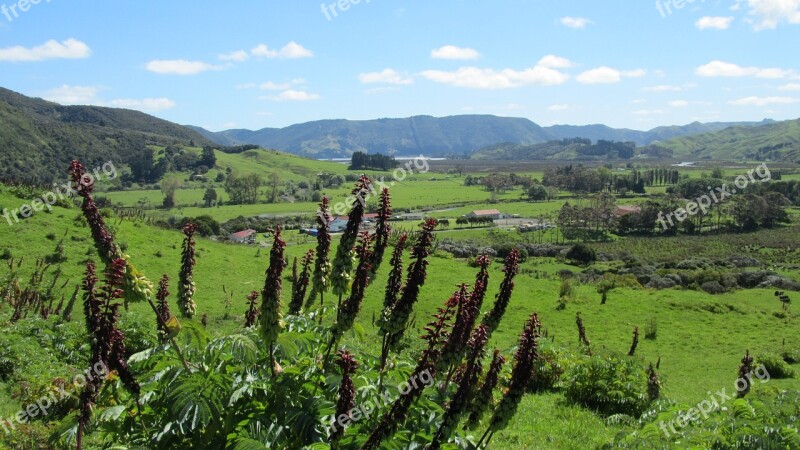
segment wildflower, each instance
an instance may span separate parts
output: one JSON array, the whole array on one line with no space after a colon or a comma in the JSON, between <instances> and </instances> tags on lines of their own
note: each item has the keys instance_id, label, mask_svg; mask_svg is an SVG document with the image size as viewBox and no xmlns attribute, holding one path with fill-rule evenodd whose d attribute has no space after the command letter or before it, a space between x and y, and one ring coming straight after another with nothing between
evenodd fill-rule
<instances>
[{"instance_id":1,"label":"wildflower","mask_svg":"<svg viewBox=\"0 0 800 450\"><path fill-rule=\"evenodd\" d=\"M247 312L245 316L245 327L248 328L255 326L259 313L258 307L258 303L259 293L256 291L252 291L247 297L249 306Z\"/></svg>"},{"instance_id":2,"label":"wildflower","mask_svg":"<svg viewBox=\"0 0 800 450\"><path fill-rule=\"evenodd\" d=\"M354 200L345 229L341 237L333 263L331 278L332 292L341 298L348 291L351 280L351 274L354 262L353 253L365 209L366 199L368 195L371 182L366 176L362 176L351 193L355 200Z\"/></svg>"},{"instance_id":3,"label":"wildflower","mask_svg":"<svg viewBox=\"0 0 800 450\"><path fill-rule=\"evenodd\" d=\"M489 427L479 443L478 449L488 435L487 445L493 434L506 428L510 420L514 415L530 381L534 368L534 363L539 356L537 341L540 336L541 326L537 314L533 313L522 332L515 357L515 364L512 370L511 381L500 403L494 411Z\"/></svg>"},{"instance_id":4,"label":"wildflower","mask_svg":"<svg viewBox=\"0 0 800 450\"><path fill-rule=\"evenodd\" d=\"M355 408L355 404L356 390L352 380L352 376L357 368L358 364L353 355L346 351L338 352L338 358L335 363L342 369L342 380L339 387L335 418L343 416L349 416L351 411ZM331 443L335 443L341 438L344 433L343 427L337 427L334 431L330 438Z\"/></svg>"},{"instance_id":5,"label":"wildflower","mask_svg":"<svg viewBox=\"0 0 800 450\"><path fill-rule=\"evenodd\" d=\"M436 220L428 219L423 225L417 241L413 247L411 253L412 261L408 269L407 280L400 297L384 315L379 332L386 337L386 349L396 349L405 331L414 306L418 298L421 288L424 284L427 276L427 258L430 254L433 240L433 231L437 224Z\"/></svg>"},{"instance_id":6,"label":"wildflower","mask_svg":"<svg viewBox=\"0 0 800 450\"><path fill-rule=\"evenodd\" d=\"M193 271L193 267L195 264L195 243L193 236L196 230L196 226L192 223L188 223L182 230L186 237L183 243L180 277L178 289L178 303L184 317L191 318L196 314L196 305L193 299L195 291L195 284L192 279Z\"/></svg>"},{"instance_id":7,"label":"wildflower","mask_svg":"<svg viewBox=\"0 0 800 450\"><path fill-rule=\"evenodd\" d=\"M518 250L514 249L509 254L506 259L503 271L505 275L496 298L493 309L484 316L482 323L488 326L490 337L494 330L496 330L508 306L514 287L514 279L519 270L519 264L520 258Z\"/></svg>"},{"instance_id":8,"label":"wildflower","mask_svg":"<svg viewBox=\"0 0 800 450\"><path fill-rule=\"evenodd\" d=\"M313 278L312 289L305 308L309 308L315 300L317 295L320 295L321 303L323 294L328 289L332 267L329 257L331 242L331 238L329 230L329 225L332 220L329 210L329 199L325 196L321 201L316 220L317 226L317 240L316 257Z\"/></svg>"},{"instance_id":9,"label":"wildflower","mask_svg":"<svg viewBox=\"0 0 800 450\"><path fill-rule=\"evenodd\" d=\"M289 314L296 315L300 313L306 294L307 288L310 282L310 268L314 255L314 251L309 249L302 261L302 270L298 278L296 274L296 265L297 261L295 257L295 266L293 267L294 277L295 281L293 285L293 296L290 303Z\"/></svg>"},{"instance_id":10,"label":"wildflower","mask_svg":"<svg viewBox=\"0 0 800 450\"><path fill-rule=\"evenodd\" d=\"M495 350L491 364L483 383L471 402L470 415L465 428L472 429L476 428L485 413L494 404L493 392L499 381L499 377L506 360L499 350Z\"/></svg>"},{"instance_id":11,"label":"wildflower","mask_svg":"<svg viewBox=\"0 0 800 450\"><path fill-rule=\"evenodd\" d=\"M274 234L274 240L270 255L270 263L266 275L265 285L261 293L262 297L260 316L260 331L263 342L268 349L271 358L270 361L274 364L273 353L272 351L279 334L284 326L282 319L281 307L282 273L285 266L284 256L285 244L281 237L281 228L277 227Z\"/></svg>"},{"instance_id":12,"label":"wildflower","mask_svg":"<svg viewBox=\"0 0 800 450\"><path fill-rule=\"evenodd\" d=\"M380 205L375 232L375 243L372 255L370 274L370 279L374 279L375 275L380 267L383 260L385 251L388 246L391 229L389 222L390 221L392 209L391 208L390 196L388 188L384 188L381 193L380 200Z\"/></svg>"},{"instance_id":13,"label":"wildflower","mask_svg":"<svg viewBox=\"0 0 800 450\"><path fill-rule=\"evenodd\" d=\"M172 317L169 305L168 299L167 299L170 294L168 288L169 276L165 274L160 281L158 290L156 294L157 304L157 308L156 312L158 315L157 326L160 342L165 342L169 334L167 328L167 324Z\"/></svg>"}]
</instances>

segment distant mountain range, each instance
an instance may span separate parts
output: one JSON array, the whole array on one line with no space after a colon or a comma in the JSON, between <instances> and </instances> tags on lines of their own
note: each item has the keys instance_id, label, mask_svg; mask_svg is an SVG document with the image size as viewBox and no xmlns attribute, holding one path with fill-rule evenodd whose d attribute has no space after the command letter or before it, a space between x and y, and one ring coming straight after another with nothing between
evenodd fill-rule
<instances>
[{"instance_id":1,"label":"distant mountain range","mask_svg":"<svg viewBox=\"0 0 800 450\"><path fill-rule=\"evenodd\" d=\"M390 154L397 156L410 156L423 154L429 156L469 156L476 151L501 144L527 146L565 139L578 138L626 142L634 142L638 146L645 146L674 138L716 132L732 127L758 127L775 122L770 120L755 122L739 122L693 123L683 126L660 127L647 131L616 129L603 125L572 126L566 125L542 127L527 119L500 117L488 115L462 115L439 118L422 116L398 119L383 119L359 121L341 120L325 120L293 125L285 128L267 128L255 131L241 129L212 132L196 127L190 127L210 140L222 145L253 144L314 158L348 157L355 151Z\"/></svg>"},{"instance_id":2,"label":"distant mountain range","mask_svg":"<svg viewBox=\"0 0 800 450\"><path fill-rule=\"evenodd\" d=\"M79 158L87 167L94 168L108 161L126 163L145 150L148 144L163 146L174 145L193 145L200 146L213 144L201 135L187 128L137 111L89 106L65 106L39 99L27 97L0 87L0 179L43 183L55 180L64 181L67 175L66 171L71 160Z\"/></svg>"}]
</instances>

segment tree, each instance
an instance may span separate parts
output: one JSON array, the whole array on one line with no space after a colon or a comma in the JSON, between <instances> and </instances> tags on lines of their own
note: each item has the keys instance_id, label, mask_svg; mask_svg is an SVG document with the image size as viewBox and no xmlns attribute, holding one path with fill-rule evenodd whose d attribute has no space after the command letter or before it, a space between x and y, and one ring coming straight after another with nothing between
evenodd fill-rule
<instances>
[{"instance_id":1,"label":"tree","mask_svg":"<svg viewBox=\"0 0 800 450\"><path fill-rule=\"evenodd\" d=\"M282 179L278 172L273 172L268 175L267 187L270 187L269 203L274 203L277 201L278 189L280 187Z\"/></svg>"},{"instance_id":2,"label":"tree","mask_svg":"<svg viewBox=\"0 0 800 450\"><path fill-rule=\"evenodd\" d=\"M210 169L214 167L216 163L216 157L214 149L210 147L204 147L201 157L197 164L206 166Z\"/></svg>"},{"instance_id":3,"label":"tree","mask_svg":"<svg viewBox=\"0 0 800 450\"><path fill-rule=\"evenodd\" d=\"M527 193L528 196L531 201L542 201L547 200L549 196L548 193L547 188L539 184L535 184L530 187Z\"/></svg>"},{"instance_id":4,"label":"tree","mask_svg":"<svg viewBox=\"0 0 800 450\"><path fill-rule=\"evenodd\" d=\"M566 258L573 262L584 266L588 265L596 260L596 255L595 251L591 248L584 244L579 243L575 245L570 249L566 255Z\"/></svg>"},{"instance_id":5,"label":"tree","mask_svg":"<svg viewBox=\"0 0 800 450\"><path fill-rule=\"evenodd\" d=\"M211 207L218 197L216 190L212 188L208 188L205 193L203 198L205 202L205 206L207 207Z\"/></svg>"},{"instance_id":6,"label":"tree","mask_svg":"<svg viewBox=\"0 0 800 450\"><path fill-rule=\"evenodd\" d=\"M180 180L176 176L172 176L164 179L161 183L161 191L163 195L164 193L163 208L170 209L174 207L176 203L175 200L175 192L179 189L180 185Z\"/></svg>"}]
</instances>

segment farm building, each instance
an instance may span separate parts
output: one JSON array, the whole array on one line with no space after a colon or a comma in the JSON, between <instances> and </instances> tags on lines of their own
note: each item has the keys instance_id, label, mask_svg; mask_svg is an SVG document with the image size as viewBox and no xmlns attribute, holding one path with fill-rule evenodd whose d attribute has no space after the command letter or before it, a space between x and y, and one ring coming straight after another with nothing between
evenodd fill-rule
<instances>
[{"instance_id":1,"label":"farm building","mask_svg":"<svg viewBox=\"0 0 800 450\"><path fill-rule=\"evenodd\" d=\"M633 213L637 213L641 211L641 208L637 206L627 205L621 205L623 206L618 206L616 211L616 215L620 217L628 215Z\"/></svg>"},{"instance_id":2,"label":"farm building","mask_svg":"<svg viewBox=\"0 0 800 450\"><path fill-rule=\"evenodd\" d=\"M475 210L465 216L468 218L481 218L502 219L508 217L495 208L490 210Z\"/></svg>"},{"instance_id":3,"label":"farm building","mask_svg":"<svg viewBox=\"0 0 800 450\"><path fill-rule=\"evenodd\" d=\"M243 243L250 244L254 243L257 235L257 231L250 229L245 230L234 233L230 236L231 241L239 243Z\"/></svg>"}]
</instances>

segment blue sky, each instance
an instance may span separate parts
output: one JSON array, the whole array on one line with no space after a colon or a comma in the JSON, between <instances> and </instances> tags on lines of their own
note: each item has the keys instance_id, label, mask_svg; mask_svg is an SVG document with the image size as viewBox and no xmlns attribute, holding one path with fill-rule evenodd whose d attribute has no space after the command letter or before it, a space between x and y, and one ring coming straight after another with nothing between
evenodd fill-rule
<instances>
[{"instance_id":1,"label":"blue sky","mask_svg":"<svg viewBox=\"0 0 800 450\"><path fill-rule=\"evenodd\" d=\"M201 0L137 1L57 0L0 0L0 86L65 104L92 104L137 109L178 123L198 125L211 129L280 127L318 119L365 119L424 115L490 114L528 118L542 125L603 123L616 127L640 129L693 122L800 118L800 59L796 50L800 37L800 0L630 0L626 1L528 0L360 0L327 0L324 8L319 0L225 2Z\"/></svg>"}]
</instances>

